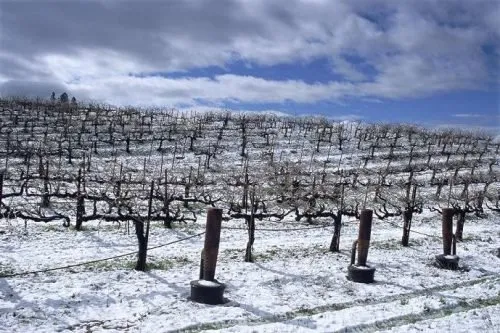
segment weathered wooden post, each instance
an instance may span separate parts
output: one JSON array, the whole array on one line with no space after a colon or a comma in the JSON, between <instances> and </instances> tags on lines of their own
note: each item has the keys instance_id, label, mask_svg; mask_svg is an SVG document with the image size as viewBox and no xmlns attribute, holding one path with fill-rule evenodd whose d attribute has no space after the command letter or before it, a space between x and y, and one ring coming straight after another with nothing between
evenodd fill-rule
<instances>
[{"instance_id":1,"label":"weathered wooden post","mask_svg":"<svg viewBox=\"0 0 500 333\"><path fill-rule=\"evenodd\" d=\"M82 169L79 169L77 183L77 195L76 214L76 218L75 229L79 231L81 230L83 221L83 218L85 214L85 206L84 195L83 195L81 190L82 178Z\"/></svg>"},{"instance_id":2,"label":"weathered wooden post","mask_svg":"<svg viewBox=\"0 0 500 333\"><path fill-rule=\"evenodd\" d=\"M3 216L1 211L2 207L3 190L4 178L4 170L0 170L0 220L2 217Z\"/></svg>"},{"instance_id":3,"label":"weathered wooden post","mask_svg":"<svg viewBox=\"0 0 500 333\"><path fill-rule=\"evenodd\" d=\"M362 209L360 216L360 221L358 239L353 243L351 255L351 262L348 268L348 279L355 282L366 283L370 283L374 282L374 277L375 269L376 268L366 265L370 241L373 211L369 209ZM356 247L358 255L357 263L355 265L356 253Z\"/></svg>"},{"instance_id":4,"label":"weathered wooden post","mask_svg":"<svg viewBox=\"0 0 500 333\"><path fill-rule=\"evenodd\" d=\"M222 217L222 209L212 208L207 209L207 215L205 240L200 267L200 279L198 280L191 281L191 300L202 303L215 305L224 303L223 293L225 288L225 285L215 280L215 274L220 240L220 236Z\"/></svg>"},{"instance_id":5,"label":"weathered wooden post","mask_svg":"<svg viewBox=\"0 0 500 333\"><path fill-rule=\"evenodd\" d=\"M4 171L2 170L0 170L0 208L1 208L3 193L4 174Z\"/></svg>"},{"instance_id":6,"label":"weathered wooden post","mask_svg":"<svg viewBox=\"0 0 500 333\"><path fill-rule=\"evenodd\" d=\"M455 211L453 208L443 208L442 213L442 228L443 250L443 254L437 255L436 258L436 264L441 268L453 270L459 269L458 268L459 257L456 254L456 239L453 233L453 218Z\"/></svg>"}]
</instances>

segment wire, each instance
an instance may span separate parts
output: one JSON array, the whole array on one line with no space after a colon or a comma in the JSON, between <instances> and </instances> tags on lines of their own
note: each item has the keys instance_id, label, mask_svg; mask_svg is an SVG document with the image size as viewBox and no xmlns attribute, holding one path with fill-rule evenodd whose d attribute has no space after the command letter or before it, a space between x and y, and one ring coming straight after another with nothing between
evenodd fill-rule
<instances>
[{"instance_id":1,"label":"wire","mask_svg":"<svg viewBox=\"0 0 500 333\"><path fill-rule=\"evenodd\" d=\"M0 278L9 278L18 276L22 276L32 274L41 273L59 270L92 264L119 258L124 257L135 254L137 254L137 251L127 253L105 258L93 260L81 263L63 266L40 270L34 271L23 272L11 274L0 276ZM164 244L148 248L148 250L156 249L162 247L170 245L184 241L205 234L205 231L197 234L190 236L174 241Z\"/></svg>"},{"instance_id":2,"label":"wire","mask_svg":"<svg viewBox=\"0 0 500 333\"><path fill-rule=\"evenodd\" d=\"M323 226L324 225L320 226L307 227L299 228L256 228L253 230L258 231L296 231L301 230L318 229L322 228L323 229L330 227L334 226L333 225L329 225ZM223 227L220 229L237 230L248 230L248 227Z\"/></svg>"},{"instance_id":3,"label":"wire","mask_svg":"<svg viewBox=\"0 0 500 333\"><path fill-rule=\"evenodd\" d=\"M308 227L296 228L255 228L256 231L297 231L301 230L318 229L324 229L329 228L335 226L333 225L329 225L311 226L307 224L303 223L287 223L290 225L304 225ZM235 230L248 230L248 227L222 227L222 229ZM352 219L350 220L343 220L342 223L347 223L358 222L357 218L353 220Z\"/></svg>"},{"instance_id":4,"label":"wire","mask_svg":"<svg viewBox=\"0 0 500 333\"><path fill-rule=\"evenodd\" d=\"M425 233L410 229L410 232L426 236L436 238L442 239L443 237L437 235L433 235ZM405 228L403 227L402 227L392 222L387 221L383 220L381 220L381 221L389 224L398 228L403 229Z\"/></svg>"}]
</instances>

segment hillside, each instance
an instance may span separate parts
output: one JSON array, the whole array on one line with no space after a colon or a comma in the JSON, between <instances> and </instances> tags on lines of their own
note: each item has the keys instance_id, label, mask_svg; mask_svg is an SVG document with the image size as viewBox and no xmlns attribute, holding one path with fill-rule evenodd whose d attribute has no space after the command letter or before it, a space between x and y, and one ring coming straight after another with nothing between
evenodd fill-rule
<instances>
[{"instance_id":1,"label":"hillside","mask_svg":"<svg viewBox=\"0 0 500 333\"><path fill-rule=\"evenodd\" d=\"M369 124L262 114L219 112L190 113L156 109L115 108L103 105L57 103L25 99L1 99L0 104L0 152L1 158L0 189L0 310L0 331L132 331L296 331L383 330L397 332L427 329L465 331L475 328L492 332L499 322L500 269L498 264L500 193L499 143L489 134L452 129L434 130L403 124ZM223 208L223 222L216 278L227 285L228 303L218 307L189 302L189 281L197 279L206 208ZM357 284L345 279L352 243L358 233L359 212L366 207L374 212L369 262L377 268L375 284ZM432 259L442 251L441 215L443 207L455 208L457 248L461 269L453 271L436 268ZM146 273L134 270L138 240L140 246L149 245Z\"/></svg>"}]
</instances>

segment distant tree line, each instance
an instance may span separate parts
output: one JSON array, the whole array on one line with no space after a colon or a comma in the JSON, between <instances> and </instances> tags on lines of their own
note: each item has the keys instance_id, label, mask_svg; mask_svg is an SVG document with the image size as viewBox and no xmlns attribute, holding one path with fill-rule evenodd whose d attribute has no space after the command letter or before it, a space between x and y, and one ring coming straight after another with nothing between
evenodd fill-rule
<instances>
[{"instance_id":1,"label":"distant tree line","mask_svg":"<svg viewBox=\"0 0 500 333\"><path fill-rule=\"evenodd\" d=\"M65 92L63 92L59 97L58 101L61 103L69 103L69 97L67 93ZM56 101L56 96L55 92L52 92L50 100L55 103ZM76 105L77 103L77 101L75 97L73 96L71 99L71 103L72 105Z\"/></svg>"}]
</instances>

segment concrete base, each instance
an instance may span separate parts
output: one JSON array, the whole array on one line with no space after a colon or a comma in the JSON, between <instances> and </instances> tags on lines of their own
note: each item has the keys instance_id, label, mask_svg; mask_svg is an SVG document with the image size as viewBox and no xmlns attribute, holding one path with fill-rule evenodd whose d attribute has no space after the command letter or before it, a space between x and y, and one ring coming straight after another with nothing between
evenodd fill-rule
<instances>
[{"instance_id":1,"label":"concrete base","mask_svg":"<svg viewBox=\"0 0 500 333\"><path fill-rule=\"evenodd\" d=\"M455 255L448 255L440 254L442 255L437 255L435 258L435 262L438 267L445 269L453 270L457 270L458 268L459 257Z\"/></svg>"},{"instance_id":2,"label":"concrete base","mask_svg":"<svg viewBox=\"0 0 500 333\"><path fill-rule=\"evenodd\" d=\"M191 288L191 293L190 300L200 303L215 305L224 303L223 293L225 289L225 285L216 281L199 280L195 280L190 282Z\"/></svg>"},{"instance_id":3,"label":"concrete base","mask_svg":"<svg viewBox=\"0 0 500 333\"><path fill-rule=\"evenodd\" d=\"M373 283L374 281L374 274L376 269L373 267L369 266L365 266L349 265L348 268L348 274L347 278L352 281L354 282L363 283Z\"/></svg>"}]
</instances>

